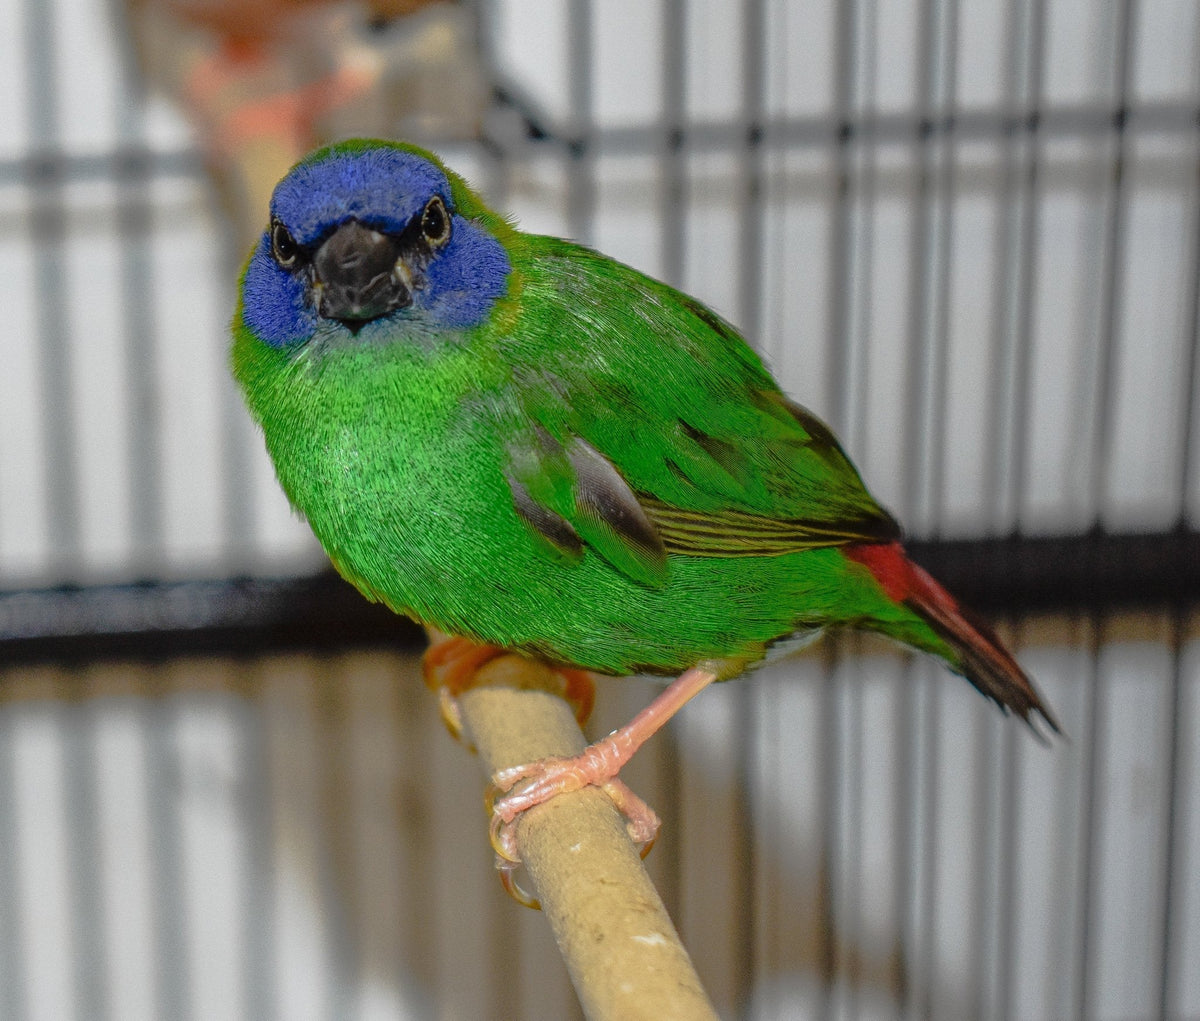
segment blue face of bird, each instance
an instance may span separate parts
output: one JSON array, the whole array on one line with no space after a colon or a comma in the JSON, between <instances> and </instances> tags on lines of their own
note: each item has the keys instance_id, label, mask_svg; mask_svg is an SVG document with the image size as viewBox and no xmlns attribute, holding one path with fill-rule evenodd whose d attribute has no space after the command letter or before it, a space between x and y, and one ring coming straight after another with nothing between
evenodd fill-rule
<instances>
[{"instance_id":1,"label":"blue face of bird","mask_svg":"<svg viewBox=\"0 0 1200 1021\"><path fill-rule=\"evenodd\" d=\"M251 255L244 277L244 319L264 342L277 347L298 346L319 337L329 341L391 342L428 331L469 329L482 321L505 290L511 266L503 246L481 226L457 213L450 184L438 166L414 153L387 148L342 151L335 148L295 167L274 190L270 223Z\"/></svg>"}]
</instances>

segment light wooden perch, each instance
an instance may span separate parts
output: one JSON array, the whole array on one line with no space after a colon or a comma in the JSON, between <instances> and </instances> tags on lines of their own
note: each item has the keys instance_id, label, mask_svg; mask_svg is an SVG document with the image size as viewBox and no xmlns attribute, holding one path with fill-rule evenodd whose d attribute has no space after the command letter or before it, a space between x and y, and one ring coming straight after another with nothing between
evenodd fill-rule
<instances>
[{"instance_id":1,"label":"light wooden perch","mask_svg":"<svg viewBox=\"0 0 1200 1021\"><path fill-rule=\"evenodd\" d=\"M614 804L598 789L588 787L527 811L517 822L523 861L552 929L585 1013L591 1021L659 1021L663 1019L713 1019L717 1016ZM541 689L536 673L550 668L512 655L493 660L479 671L478 684L459 698L467 738L475 745L489 777L495 770L551 755L572 755L587 745L568 703Z\"/></svg>"}]
</instances>

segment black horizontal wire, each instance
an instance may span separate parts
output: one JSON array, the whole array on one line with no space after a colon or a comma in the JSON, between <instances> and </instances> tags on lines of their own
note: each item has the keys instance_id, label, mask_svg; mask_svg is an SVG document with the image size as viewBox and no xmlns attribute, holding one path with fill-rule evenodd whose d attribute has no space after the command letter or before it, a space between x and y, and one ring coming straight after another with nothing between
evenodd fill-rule
<instances>
[{"instance_id":1,"label":"black horizontal wire","mask_svg":"<svg viewBox=\"0 0 1200 1021\"><path fill-rule=\"evenodd\" d=\"M1189 134L1200 126L1200 106L1186 102L1151 102L1123 106L1098 103L1052 106L1016 112L1004 108L956 109L952 115L925 116L909 113L875 113L857 117L821 116L766 118L758 126L726 121L675 121L624 126L591 126L586 144L589 152L602 155L656 154L665 147L692 152L723 151L742 152L750 142L761 149L821 147L862 138L876 144L911 141L914 137L953 134L958 142L987 141L1035 131L1042 140L1088 138L1116 131L1128 134ZM192 147L165 149L125 146L102 153L74 154L61 147L41 148L0 160L0 186L23 184L47 177L63 181L157 177L202 177L206 169L201 151ZM523 140L536 145L575 145L571 130L538 122L539 130Z\"/></svg>"},{"instance_id":2,"label":"black horizontal wire","mask_svg":"<svg viewBox=\"0 0 1200 1021\"><path fill-rule=\"evenodd\" d=\"M245 655L290 650L327 650L359 647L416 648L422 640L419 628L378 604L371 604L330 570L308 577L161 581L122 585L69 586L0 592L0 660L7 664L45 662L77 664L122 658L157 660L203 653ZM914 541L907 544L910 554L969 606L984 613L1071 612L1200 604L1200 531L1178 529L1159 534L1110 534L1096 531L1080 535Z\"/></svg>"}]
</instances>

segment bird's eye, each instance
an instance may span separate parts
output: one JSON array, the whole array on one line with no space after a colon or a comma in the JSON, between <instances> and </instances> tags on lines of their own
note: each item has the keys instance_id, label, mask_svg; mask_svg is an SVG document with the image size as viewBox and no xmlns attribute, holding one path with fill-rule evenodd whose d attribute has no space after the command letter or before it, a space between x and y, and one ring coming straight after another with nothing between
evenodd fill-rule
<instances>
[{"instance_id":1,"label":"bird's eye","mask_svg":"<svg viewBox=\"0 0 1200 1021\"><path fill-rule=\"evenodd\" d=\"M271 225L270 234L272 254L277 263L284 269L291 269L296 265L301 256L301 250L285 226L278 220L274 220Z\"/></svg>"},{"instance_id":2,"label":"bird's eye","mask_svg":"<svg viewBox=\"0 0 1200 1021\"><path fill-rule=\"evenodd\" d=\"M433 247L439 247L443 245L449 240L451 229L451 221L442 199L435 195L427 204L422 215L421 224L421 230L429 244Z\"/></svg>"}]
</instances>

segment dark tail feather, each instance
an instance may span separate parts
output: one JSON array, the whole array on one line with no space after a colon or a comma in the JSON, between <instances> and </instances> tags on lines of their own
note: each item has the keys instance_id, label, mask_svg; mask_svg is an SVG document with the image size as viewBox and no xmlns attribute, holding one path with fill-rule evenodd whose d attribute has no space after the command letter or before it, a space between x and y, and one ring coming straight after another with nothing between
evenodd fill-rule
<instances>
[{"instance_id":1,"label":"dark tail feather","mask_svg":"<svg viewBox=\"0 0 1200 1021\"><path fill-rule=\"evenodd\" d=\"M952 665L982 693L1006 711L1012 711L1022 718L1038 736L1043 736L1034 725L1032 714L1038 714L1053 733L1062 734L1059 725L1028 677L988 625L961 606L932 576L908 559L899 543L851 546L846 551L851 558L867 566L890 597L905 604L921 616L944 642L957 653L957 662Z\"/></svg>"}]
</instances>

